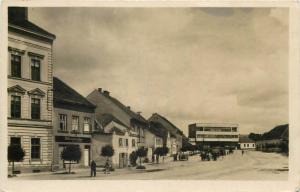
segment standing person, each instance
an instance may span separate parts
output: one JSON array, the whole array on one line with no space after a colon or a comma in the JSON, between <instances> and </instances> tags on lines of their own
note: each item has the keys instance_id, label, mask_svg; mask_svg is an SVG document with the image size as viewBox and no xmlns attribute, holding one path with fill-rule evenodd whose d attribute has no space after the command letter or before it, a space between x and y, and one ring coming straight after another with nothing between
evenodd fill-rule
<instances>
[{"instance_id":1,"label":"standing person","mask_svg":"<svg viewBox=\"0 0 300 192\"><path fill-rule=\"evenodd\" d=\"M96 164L94 160L93 159L90 166L91 168L91 177L94 177L92 176L96 177Z\"/></svg>"},{"instance_id":2,"label":"standing person","mask_svg":"<svg viewBox=\"0 0 300 192\"><path fill-rule=\"evenodd\" d=\"M110 169L109 171L110 167L109 161L108 158L105 164L105 174L110 174Z\"/></svg>"},{"instance_id":3,"label":"standing person","mask_svg":"<svg viewBox=\"0 0 300 192\"><path fill-rule=\"evenodd\" d=\"M244 150L242 150L242 156L244 154Z\"/></svg>"}]
</instances>

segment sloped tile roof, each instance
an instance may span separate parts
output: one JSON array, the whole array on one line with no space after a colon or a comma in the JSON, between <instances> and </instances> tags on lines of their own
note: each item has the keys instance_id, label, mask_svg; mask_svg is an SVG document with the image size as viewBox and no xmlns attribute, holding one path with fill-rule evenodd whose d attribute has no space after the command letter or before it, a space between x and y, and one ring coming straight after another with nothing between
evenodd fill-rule
<instances>
[{"instance_id":1,"label":"sloped tile roof","mask_svg":"<svg viewBox=\"0 0 300 192\"><path fill-rule=\"evenodd\" d=\"M57 77L53 77L53 91L54 107L56 103L61 103L73 105L78 105L89 108L96 108L96 106L91 103L84 97Z\"/></svg>"},{"instance_id":2,"label":"sloped tile roof","mask_svg":"<svg viewBox=\"0 0 300 192\"><path fill-rule=\"evenodd\" d=\"M148 130L155 135L164 138L162 137L166 137L167 132L166 131L161 123L157 122L149 122L149 126Z\"/></svg>"},{"instance_id":3,"label":"sloped tile roof","mask_svg":"<svg viewBox=\"0 0 300 192\"><path fill-rule=\"evenodd\" d=\"M117 99L109 95L102 93L101 94L103 95L108 99L110 100L116 105L120 108L132 118L137 120L141 122L146 124L148 123L146 119L141 115L134 112L126 106L123 104Z\"/></svg>"},{"instance_id":4,"label":"sloped tile roof","mask_svg":"<svg viewBox=\"0 0 300 192\"><path fill-rule=\"evenodd\" d=\"M114 121L115 122L129 129L129 127L127 126L122 122L111 114L102 114L101 116L97 118L97 121L104 127L108 125L110 123Z\"/></svg>"},{"instance_id":5,"label":"sloped tile roof","mask_svg":"<svg viewBox=\"0 0 300 192\"><path fill-rule=\"evenodd\" d=\"M172 130L170 136L174 137L176 133L177 134L178 134L182 136L184 135L182 131L183 130L181 130L167 119L161 115L157 113L155 113L147 120L150 121L159 122L160 120L165 122L170 126L168 126L169 128L168 129Z\"/></svg>"}]
</instances>

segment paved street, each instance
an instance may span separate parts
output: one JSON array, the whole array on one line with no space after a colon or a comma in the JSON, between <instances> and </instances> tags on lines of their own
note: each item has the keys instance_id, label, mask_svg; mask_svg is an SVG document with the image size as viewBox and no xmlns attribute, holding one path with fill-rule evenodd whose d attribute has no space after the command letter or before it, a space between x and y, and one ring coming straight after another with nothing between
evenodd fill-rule
<instances>
[{"instance_id":1,"label":"paved street","mask_svg":"<svg viewBox=\"0 0 300 192\"><path fill-rule=\"evenodd\" d=\"M151 179L155 180L160 179L206 179L212 180L216 179L235 180L284 180L288 178L288 157L274 153L265 153L254 151L248 151L242 156L240 151L235 151L234 153L216 161L201 161L199 156L191 156L189 161L176 161L178 162L167 161L163 163L153 165L149 164L146 170L137 170L133 168L118 169L107 176L99 170L96 178L89 178L89 169L76 170L76 174L66 175L67 174L49 173L41 173L36 175L32 174L15 177L14 179L48 179L52 180L55 179L59 180L74 179L109 179L107 180L116 179Z\"/></svg>"}]
</instances>

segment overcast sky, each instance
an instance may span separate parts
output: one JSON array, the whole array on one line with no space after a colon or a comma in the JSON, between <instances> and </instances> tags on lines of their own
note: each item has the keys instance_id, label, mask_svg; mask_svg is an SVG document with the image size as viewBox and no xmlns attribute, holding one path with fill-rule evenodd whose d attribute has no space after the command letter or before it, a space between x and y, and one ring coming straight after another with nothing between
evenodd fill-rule
<instances>
[{"instance_id":1,"label":"overcast sky","mask_svg":"<svg viewBox=\"0 0 300 192\"><path fill-rule=\"evenodd\" d=\"M141 111L147 119L152 113L157 112L166 117L180 128L187 134L187 127L189 123L200 122L239 123L241 133L258 132L268 131L276 125L288 123L288 9L278 8L271 9L259 8L253 9L243 8L95 8L30 8L29 13L30 20L57 36L54 45L54 74L85 96L98 87L108 90L115 97L126 105L130 105L134 111Z\"/></svg>"}]
</instances>

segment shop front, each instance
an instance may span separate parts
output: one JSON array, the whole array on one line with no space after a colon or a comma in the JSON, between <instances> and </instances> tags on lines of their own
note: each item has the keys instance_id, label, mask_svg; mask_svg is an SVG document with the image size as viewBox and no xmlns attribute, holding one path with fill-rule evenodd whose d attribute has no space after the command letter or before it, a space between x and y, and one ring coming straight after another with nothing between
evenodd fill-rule
<instances>
[{"instance_id":1,"label":"shop front","mask_svg":"<svg viewBox=\"0 0 300 192\"><path fill-rule=\"evenodd\" d=\"M54 158L54 162L57 168L59 169L63 169L67 166L65 165L71 163L66 161L65 161L61 158L61 154L66 146L71 145L75 145L79 146L81 153L81 159L77 162L71 162L73 167L77 168L82 167L88 167L90 163L91 159L91 138L83 137L60 136L55 136Z\"/></svg>"}]
</instances>

